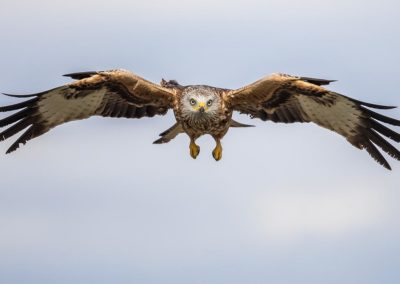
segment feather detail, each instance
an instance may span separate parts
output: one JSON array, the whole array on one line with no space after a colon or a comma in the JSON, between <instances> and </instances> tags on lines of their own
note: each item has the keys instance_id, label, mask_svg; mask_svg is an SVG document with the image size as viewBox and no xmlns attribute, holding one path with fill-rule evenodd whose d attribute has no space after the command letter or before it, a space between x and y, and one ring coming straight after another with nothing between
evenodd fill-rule
<instances>
[{"instance_id":1,"label":"feather detail","mask_svg":"<svg viewBox=\"0 0 400 284\"><path fill-rule=\"evenodd\" d=\"M277 122L289 123L296 122L313 122L320 126L336 132L344 137L353 145L360 149L365 149L372 157L386 168L391 168L377 147L381 149L395 159L400 160L400 152L380 135L382 135L396 142L400 142L400 134L382 124L385 123L396 126L400 126L400 121L373 111L367 108L384 109L391 109L395 107L374 104L361 101L327 90L319 86L332 81L326 80L275 74L237 90L230 91L226 93L227 100L235 110L248 114L255 118Z\"/></svg>"},{"instance_id":2,"label":"feather detail","mask_svg":"<svg viewBox=\"0 0 400 284\"><path fill-rule=\"evenodd\" d=\"M23 130L28 128L8 149L7 153L15 151L19 146L61 124L71 121L85 119L92 116L121 117L132 118L151 117L165 114L171 106L175 93L143 79L127 71L120 70L102 72L89 72L75 73L65 75L78 80L70 84L32 95L7 95L12 97L23 98L34 97L26 101L11 105L0 107L1 112L18 111L0 120L0 127L11 125L0 133L0 141L7 139Z\"/></svg>"}]
</instances>

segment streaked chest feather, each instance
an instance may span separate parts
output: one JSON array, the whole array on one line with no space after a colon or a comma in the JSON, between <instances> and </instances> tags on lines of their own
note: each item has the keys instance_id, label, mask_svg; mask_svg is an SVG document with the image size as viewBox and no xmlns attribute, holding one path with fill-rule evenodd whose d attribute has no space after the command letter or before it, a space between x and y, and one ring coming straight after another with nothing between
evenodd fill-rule
<instances>
[{"instance_id":1,"label":"streaked chest feather","mask_svg":"<svg viewBox=\"0 0 400 284\"><path fill-rule=\"evenodd\" d=\"M227 120L226 118L218 117L212 116L214 117L188 119L184 119L183 122L184 128L189 128L196 131L204 133L208 133L213 132L222 128L224 128L225 124L227 124Z\"/></svg>"},{"instance_id":2,"label":"streaked chest feather","mask_svg":"<svg viewBox=\"0 0 400 284\"><path fill-rule=\"evenodd\" d=\"M226 111L221 111L216 114L212 115L196 116L185 116L179 111L175 113L177 121L181 123L184 131L190 135L196 136L200 136L205 134L218 135L222 133L226 132L229 127L232 114L232 112Z\"/></svg>"}]
</instances>

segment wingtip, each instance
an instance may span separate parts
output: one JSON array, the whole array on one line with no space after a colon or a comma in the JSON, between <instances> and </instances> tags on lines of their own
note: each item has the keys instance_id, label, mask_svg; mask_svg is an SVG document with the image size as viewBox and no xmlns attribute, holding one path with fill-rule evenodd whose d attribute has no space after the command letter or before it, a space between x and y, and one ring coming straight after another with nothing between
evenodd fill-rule
<instances>
[{"instance_id":1,"label":"wingtip","mask_svg":"<svg viewBox=\"0 0 400 284\"><path fill-rule=\"evenodd\" d=\"M310 77L306 77L300 76L299 79L310 83L313 84L321 86L328 85L331 83L336 82L339 80L333 79L322 79Z\"/></svg>"},{"instance_id":2,"label":"wingtip","mask_svg":"<svg viewBox=\"0 0 400 284\"><path fill-rule=\"evenodd\" d=\"M163 144L168 142L171 140L166 139L164 136L154 141L153 144Z\"/></svg>"},{"instance_id":3,"label":"wingtip","mask_svg":"<svg viewBox=\"0 0 400 284\"><path fill-rule=\"evenodd\" d=\"M328 84L333 83L339 81L335 79L324 79L324 82Z\"/></svg>"},{"instance_id":4,"label":"wingtip","mask_svg":"<svg viewBox=\"0 0 400 284\"><path fill-rule=\"evenodd\" d=\"M241 123L236 121L232 119L231 118L230 127L255 127L255 125L250 125Z\"/></svg>"},{"instance_id":5,"label":"wingtip","mask_svg":"<svg viewBox=\"0 0 400 284\"><path fill-rule=\"evenodd\" d=\"M5 154L6 154L6 155L11 153L15 151L16 151L19 146L18 147L14 148L16 147L11 147L7 150Z\"/></svg>"},{"instance_id":6,"label":"wingtip","mask_svg":"<svg viewBox=\"0 0 400 284\"><path fill-rule=\"evenodd\" d=\"M27 97L27 95L17 95L5 93L0 93L3 95L10 97L20 98Z\"/></svg>"},{"instance_id":7,"label":"wingtip","mask_svg":"<svg viewBox=\"0 0 400 284\"><path fill-rule=\"evenodd\" d=\"M389 106L381 105L373 104L369 103L361 102L361 104L367 107L378 109L383 109L385 110L390 109L394 109L398 107L396 106Z\"/></svg>"},{"instance_id":8,"label":"wingtip","mask_svg":"<svg viewBox=\"0 0 400 284\"><path fill-rule=\"evenodd\" d=\"M9 97L20 98L25 98L34 97L39 95L43 93L34 94L20 95L11 94L3 93L1 94Z\"/></svg>"},{"instance_id":9,"label":"wingtip","mask_svg":"<svg viewBox=\"0 0 400 284\"><path fill-rule=\"evenodd\" d=\"M80 72L64 74L62 76L71 78L75 80L79 80L90 77L94 75L98 74L103 71L86 71L84 72Z\"/></svg>"},{"instance_id":10,"label":"wingtip","mask_svg":"<svg viewBox=\"0 0 400 284\"><path fill-rule=\"evenodd\" d=\"M382 164L384 168L385 168L390 171L392 171L392 170L391 166L387 163L383 163L385 164Z\"/></svg>"},{"instance_id":11,"label":"wingtip","mask_svg":"<svg viewBox=\"0 0 400 284\"><path fill-rule=\"evenodd\" d=\"M74 75L75 77L76 73L69 73L61 75L64 77L68 77L73 78Z\"/></svg>"},{"instance_id":12,"label":"wingtip","mask_svg":"<svg viewBox=\"0 0 400 284\"><path fill-rule=\"evenodd\" d=\"M399 107L397 106L386 106L385 110L386 109L395 109Z\"/></svg>"}]
</instances>

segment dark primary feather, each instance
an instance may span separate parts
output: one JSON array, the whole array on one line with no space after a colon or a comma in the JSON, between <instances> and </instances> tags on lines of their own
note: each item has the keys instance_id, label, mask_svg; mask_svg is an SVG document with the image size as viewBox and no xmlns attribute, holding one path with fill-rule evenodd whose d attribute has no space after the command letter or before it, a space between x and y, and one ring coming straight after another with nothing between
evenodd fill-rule
<instances>
[{"instance_id":1,"label":"dark primary feather","mask_svg":"<svg viewBox=\"0 0 400 284\"><path fill-rule=\"evenodd\" d=\"M79 80L90 77L99 73L98 71L88 71L84 72L81 72L65 74L63 76L72 78L73 79Z\"/></svg>"},{"instance_id":2,"label":"dark primary feather","mask_svg":"<svg viewBox=\"0 0 400 284\"><path fill-rule=\"evenodd\" d=\"M22 108L27 107L37 102L38 98L36 97L30 100L24 101L24 102L11 105L0 107L0 112L3 112L17 110Z\"/></svg>"},{"instance_id":3,"label":"dark primary feather","mask_svg":"<svg viewBox=\"0 0 400 284\"><path fill-rule=\"evenodd\" d=\"M105 100L103 104L98 110L98 115L106 117L118 117L133 118L152 117L156 115L163 115L167 113L168 109L167 107L161 108L163 107L157 107L150 105L138 106L129 103L119 95L115 93L110 92L108 96Z\"/></svg>"},{"instance_id":4,"label":"dark primary feather","mask_svg":"<svg viewBox=\"0 0 400 284\"><path fill-rule=\"evenodd\" d=\"M299 76L295 76L283 73L278 73L277 75L282 77L284 78L295 79L303 81L319 86L325 85L329 85L329 84L337 81L338 80L334 80L315 78L311 77Z\"/></svg>"},{"instance_id":5,"label":"dark primary feather","mask_svg":"<svg viewBox=\"0 0 400 284\"><path fill-rule=\"evenodd\" d=\"M34 103L31 103L27 108L23 108L23 109L5 118L0 120L0 127L3 127L16 122L26 117L31 116L37 111L35 107L34 108Z\"/></svg>"},{"instance_id":6,"label":"dark primary feather","mask_svg":"<svg viewBox=\"0 0 400 284\"><path fill-rule=\"evenodd\" d=\"M40 120L39 114L37 112L37 103L38 97L24 102L12 105L1 108L2 111L19 110L19 111L5 118L0 120L0 127L6 126L10 124L14 124L0 133L0 141L7 139L28 127L28 130L23 133L11 146L6 153L10 153L18 148L20 143L25 144L29 140L34 138L48 131L42 124Z\"/></svg>"},{"instance_id":7,"label":"dark primary feather","mask_svg":"<svg viewBox=\"0 0 400 284\"><path fill-rule=\"evenodd\" d=\"M307 77L299 77L299 79L313 84L321 86L322 85L328 85L333 82L335 82L338 80L332 80L322 79Z\"/></svg>"},{"instance_id":8,"label":"dark primary feather","mask_svg":"<svg viewBox=\"0 0 400 284\"><path fill-rule=\"evenodd\" d=\"M368 116L380 121L383 122L397 126L400 126L400 121L380 114L370 110L362 106L360 107Z\"/></svg>"},{"instance_id":9,"label":"dark primary feather","mask_svg":"<svg viewBox=\"0 0 400 284\"><path fill-rule=\"evenodd\" d=\"M394 126L400 126L400 121L373 111L368 108L383 109L392 109L394 106L385 106L364 102L329 91L319 86L333 81L326 80L277 74L263 79L237 90L231 91L227 93L228 100L235 110L248 114L252 117L275 122L287 123L300 122L313 122L323 127L334 131L343 136L353 145L361 149L365 149L378 162L386 168L390 169L389 164L377 148L378 147L395 159L400 160L400 151L383 138L382 135L395 142L400 142L400 134L381 123L385 123Z\"/></svg>"},{"instance_id":10,"label":"dark primary feather","mask_svg":"<svg viewBox=\"0 0 400 284\"><path fill-rule=\"evenodd\" d=\"M6 106L0 106L0 112L17 111L0 120L0 127L8 127L0 133L0 141L7 139L23 130L27 129L11 146L6 153L9 153L17 149L20 143L24 144L29 140L43 134L58 125L75 120L84 119L94 115L108 117L118 117L133 118L152 117L156 115L164 115L170 107L170 99L172 93L127 71L121 70L115 70L106 72L87 72L68 74L67 75L78 80L71 84L52 89L48 91L30 95L7 95L12 97L23 98L34 97L26 101ZM99 76L91 78L95 73Z\"/></svg>"},{"instance_id":11,"label":"dark primary feather","mask_svg":"<svg viewBox=\"0 0 400 284\"><path fill-rule=\"evenodd\" d=\"M395 106L386 106L382 105L374 104L369 103L358 100L339 94L337 94L347 98L348 99L360 105L366 106L371 108L380 109L393 109L397 107Z\"/></svg>"},{"instance_id":12,"label":"dark primary feather","mask_svg":"<svg viewBox=\"0 0 400 284\"><path fill-rule=\"evenodd\" d=\"M372 158L387 169L390 170L391 170L391 168L389 164L386 160L373 143L371 143L371 141L367 139L363 139L362 142L361 141L359 145L362 146L358 148L362 149L366 149Z\"/></svg>"},{"instance_id":13,"label":"dark primary feather","mask_svg":"<svg viewBox=\"0 0 400 284\"><path fill-rule=\"evenodd\" d=\"M385 126L373 119L364 119L364 123L370 128L375 130L385 136L395 141L396 142L400 142L400 134Z\"/></svg>"}]
</instances>

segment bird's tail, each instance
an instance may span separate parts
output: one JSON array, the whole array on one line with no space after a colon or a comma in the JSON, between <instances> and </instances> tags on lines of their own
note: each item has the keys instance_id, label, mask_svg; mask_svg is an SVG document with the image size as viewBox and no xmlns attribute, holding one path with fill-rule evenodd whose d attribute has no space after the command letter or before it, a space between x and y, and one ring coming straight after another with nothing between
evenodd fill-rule
<instances>
[{"instance_id":1,"label":"bird's tail","mask_svg":"<svg viewBox=\"0 0 400 284\"><path fill-rule=\"evenodd\" d=\"M171 140L173 139L179 134L184 132L181 125L179 123L175 123L174 125L165 131L160 134L161 138L160 138L153 142L153 144L160 144L167 143Z\"/></svg>"},{"instance_id":2,"label":"bird's tail","mask_svg":"<svg viewBox=\"0 0 400 284\"><path fill-rule=\"evenodd\" d=\"M230 123L230 127L254 127L254 125L251 125L243 124L232 119L231 119Z\"/></svg>"}]
</instances>

